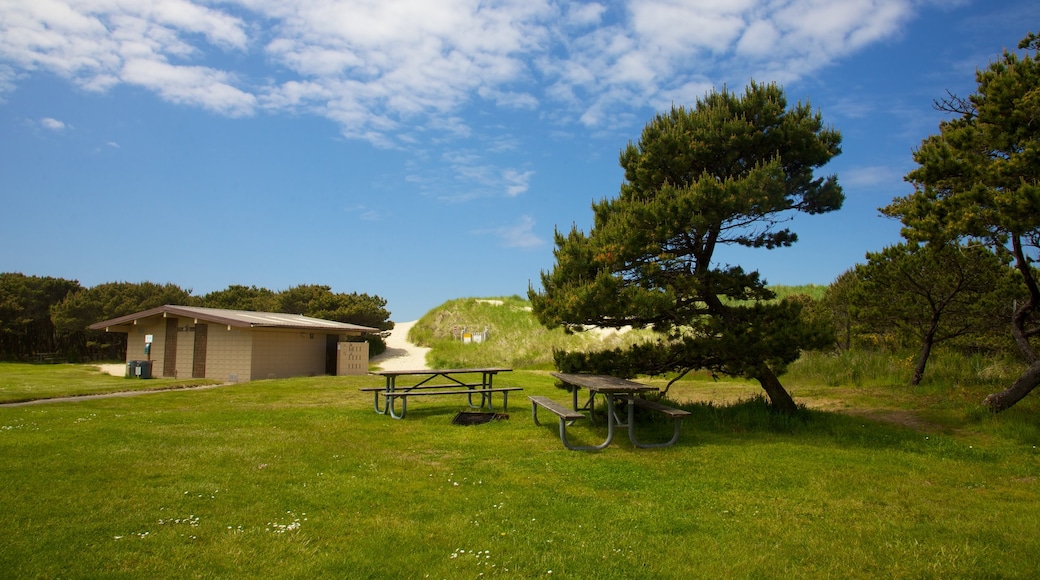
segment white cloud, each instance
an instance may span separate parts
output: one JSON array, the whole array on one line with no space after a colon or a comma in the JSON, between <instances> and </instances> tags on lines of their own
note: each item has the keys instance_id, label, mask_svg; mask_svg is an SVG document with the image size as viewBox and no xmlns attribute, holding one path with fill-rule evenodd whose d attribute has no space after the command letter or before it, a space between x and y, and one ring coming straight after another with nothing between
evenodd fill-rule
<instances>
[{"instance_id":1,"label":"white cloud","mask_svg":"<svg viewBox=\"0 0 1040 580\"><path fill-rule=\"evenodd\" d=\"M744 30L740 39L737 44L736 49L738 53L753 58L760 59L766 57L779 43L781 35L773 23L766 20L758 20L753 22Z\"/></svg>"},{"instance_id":2,"label":"white cloud","mask_svg":"<svg viewBox=\"0 0 1040 580\"><path fill-rule=\"evenodd\" d=\"M153 90L166 99L174 103L196 105L209 110L234 117L252 114L257 100L255 96L233 86L233 77L228 73L206 67L190 66L176 66L160 60L142 59L134 59L126 62L120 72L120 76L125 82L142 86Z\"/></svg>"},{"instance_id":3,"label":"white cloud","mask_svg":"<svg viewBox=\"0 0 1040 580\"><path fill-rule=\"evenodd\" d=\"M13 68L7 65L0 63L0 105L5 103L7 94L14 91L16 86L17 74Z\"/></svg>"},{"instance_id":4,"label":"white cloud","mask_svg":"<svg viewBox=\"0 0 1040 580\"><path fill-rule=\"evenodd\" d=\"M590 27L599 24L602 20L603 16L607 9L604 5L593 2L592 3L580 4L573 3L566 6L566 14L564 18L567 25L577 27Z\"/></svg>"},{"instance_id":5,"label":"white cloud","mask_svg":"<svg viewBox=\"0 0 1040 580\"><path fill-rule=\"evenodd\" d=\"M474 233L481 234L492 234L498 237L505 247L514 248L534 248L542 246L547 242L536 235L533 231L535 221L530 215L521 215L515 224L503 226L489 230L479 230Z\"/></svg>"},{"instance_id":6,"label":"white cloud","mask_svg":"<svg viewBox=\"0 0 1040 580\"><path fill-rule=\"evenodd\" d=\"M899 169L889 166L863 166L850 169L839 173L839 182L846 188L875 188L885 186L892 186L897 187L903 183L903 174Z\"/></svg>"},{"instance_id":7,"label":"white cloud","mask_svg":"<svg viewBox=\"0 0 1040 580\"><path fill-rule=\"evenodd\" d=\"M66 124L63 122L53 118L45 117L40 120L40 125L45 128L56 132L60 132L66 129Z\"/></svg>"},{"instance_id":8,"label":"white cloud","mask_svg":"<svg viewBox=\"0 0 1040 580\"><path fill-rule=\"evenodd\" d=\"M539 104L538 99L532 94L525 92L502 91L487 87L483 87L477 92L481 97L493 101L500 106L515 109L525 109L532 110L537 108Z\"/></svg>"},{"instance_id":9,"label":"white cloud","mask_svg":"<svg viewBox=\"0 0 1040 580\"><path fill-rule=\"evenodd\" d=\"M528 183L530 178L533 174L533 171L520 172L510 169L503 171L503 176L506 186L506 195L509 197L515 197L527 191L529 186Z\"/></svg>"},{"instance_id":10,"label":"white cloud","mask_svg":"<svg viewBox=\"0 0 1040 580\"><path fill-rule=\"evenodd\" d=\"M870 44L895 35L912 16L916 0L790 0L783 2L760 0L628 0L629 18L613 27L602 27L564 40L566 55L562 60L548 60L544 69L548 77L558 79L549 93L584 109L577 116L587 126L605 126L617 121L614 112L633 105L666 106L683 95L703 96L703 87L745 84L749 78L789 83Z\"/></svg>"},{"instance_id":11,"label":"white cloud","mask_svg":"<svg viewBox=\"0 0 1040 580\"><path fill-rule=\"evenodd\" d=\"M424 133L429 139L472 136L464 111L477 97L504 108L524 110L552 106L554 118L599 130L617 125L631 109L699 98L707 87L744 84L750 76L765 81L789 82L871 44L898 34L921 0L629 0L578 4L556 0L438 0L221 0L163 0L0 0L0 98L15 86L18 76L42 71L62 77L88 90L104 91L123 83L141 86L174 103L198 107L223 115L244 116L261 109L270 113L301 112L324 116L338 124L344 135L391 147L409 145ZM267 68L254 70L256 59L241 56L258 54L267 58Z\"/></svg>"},{"instance_id":12,"label":"white cloud","mask_svg":"<svg viewBox=\"0 0 1040 580\"><path fill-rule=\"evenodd\" d=\"M701 49L720 53L729 49L731 44L737 39L745 26L744 15L755 3L750 0L634 0L628 4L632 15L632 29L641 46L653 55L668 58L695 53Z\"/></svg>"}]
</instances>

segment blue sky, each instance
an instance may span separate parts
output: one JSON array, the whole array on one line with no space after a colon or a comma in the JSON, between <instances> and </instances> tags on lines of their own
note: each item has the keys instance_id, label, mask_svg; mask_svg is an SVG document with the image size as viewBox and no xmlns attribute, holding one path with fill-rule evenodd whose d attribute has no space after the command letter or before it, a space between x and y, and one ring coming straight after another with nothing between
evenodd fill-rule
<instances>
[{"instance_id":1,"label":"blue sky","mask_svg":"<svg viewBox=\"0 0 1040 580\"><path fill-rule=\"evenodd\" d=\"M878 216L877 208L909 190L901 177L913 167L911 153L943 117L930 106L948 90L967 96L974 88L974 73L1031 31L1040 31L1040 4L1033 0L671 0L568 2L545 0L0 0L0 271L74 279L86 286L115 281L173 282L200 295L238 283L282 290L298 284L327 284L335 291L382 295L396 321L409 321L451 298L524 294L553 263L553 231L591 226L591 202L617 194L622 177L617 154L655 114L674 103L689 105L715 87L741 91L750 79L783 84L790 101L808 100L844 136L843 153L821 172L837 175L848 197L841 212L793 219L799 243L783 250L719 251L718 260L759 270L770 284L827 284L870 252L898 242L898 223Z\"/></svg>"}]
</instances>

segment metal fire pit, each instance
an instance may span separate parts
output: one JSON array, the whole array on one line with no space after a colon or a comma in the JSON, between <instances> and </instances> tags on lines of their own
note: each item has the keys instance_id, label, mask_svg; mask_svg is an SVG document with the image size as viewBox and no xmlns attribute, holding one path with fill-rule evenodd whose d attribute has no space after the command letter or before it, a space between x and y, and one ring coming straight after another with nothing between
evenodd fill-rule
<instances>
[{"instance_id":1,"label":"metal fire pit","mask_svg":"<svg viewBox=\"0 0 1040 580\"><path fill-rule=\"evenodd\" d=\"M452 420L452 424L465 426L488 423L494 420L500 420L509 418L508 414L477 412L458 412Z\"/></svg>"}]
</instances>

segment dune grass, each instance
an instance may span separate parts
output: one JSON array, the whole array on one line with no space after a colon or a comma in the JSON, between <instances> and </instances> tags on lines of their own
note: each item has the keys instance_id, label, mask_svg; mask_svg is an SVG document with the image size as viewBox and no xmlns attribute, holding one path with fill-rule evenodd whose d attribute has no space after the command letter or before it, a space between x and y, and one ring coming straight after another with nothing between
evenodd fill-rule
<instances>
[{"instance_id":1,"label":"dune grass","mask_svg":"<svg viewBox=\"0 0 1040 580\"><path fill-rule=\"evenodd\" d=\"M655 339L656 335L648 329L632 330L601 329L569 334L560 328L549 330L542 326L532 314L530 301L516 295L507 297L485 298L462 298L449 301L430 311L419 320L409 333L409 341L432 350L427 356L427 363L435 368L467 368L497 366L516 368L547 370L553 368L553 349L584 352L630 346L634 343ZM826 290L826 286L814 285L797 286L771 286L778 300L793 295L807 295L817 299L821 298ZM465 343L460 339L463 329L474 334L488 330L487 341Z\"/></svg>"},{"instance_id":2,"label":"dune grass","mask_svg":"<svg viewBox=\"0 0 1040 580\"><path fill-rule=\"evenodd\" d=\"M553 368L553 349L576 351L612 348L636 341L644 340L650 336L649 331L617 332L610 330L599 332L566 333L560 328L549 330L542 326L531 313L529 301L518 296L492 298L463 298L449 301L429 312L419 320L409 333L409 341L433 349L427 356L427 363L434 368L466 368L499 366L547 370ZM473 333L488 331L487 341L466 343L459 339L463 328Z\"/></svg>"},{"instance_id":3,"label":"dune grass","mask_svg":"<svg viewBox=\"0 0 1040 580\"><path fill-rule=\"evenodd\" d=\"M795 397L811 407L792 419L770 413L752 384L693 376L674 385L668 396L693 412L677 445L663 450L636 450L622 437L602 453L565 451L553 426L535 427L521 393L514 393L508 419L466 428L449 423L462 403L449 397L417 401L400 422L373 412L370 395L357 389L381 383L378 377L325 377L260 381L210 389L0 409L0 480L4 483L0 569L9 577L322 577L373 578L546 577L603 578L1034 577L1038 566L1040 503L1037 406L1032 399L1000 416L978 415L966 403L919 428L870 416L906 410L904 400L887 406L883 386L835 388L820 385L792 386ZM495 384L567 400L545 371L520 371L499 375ZM65 380L56 367L27 380L56 385ZM593 441L602 430L578 423L574 436ZM647 437L668 435L668 423L649 423ZM887 387L895 398L904 397L900 387Z\"/></svg>"}]
</instances>

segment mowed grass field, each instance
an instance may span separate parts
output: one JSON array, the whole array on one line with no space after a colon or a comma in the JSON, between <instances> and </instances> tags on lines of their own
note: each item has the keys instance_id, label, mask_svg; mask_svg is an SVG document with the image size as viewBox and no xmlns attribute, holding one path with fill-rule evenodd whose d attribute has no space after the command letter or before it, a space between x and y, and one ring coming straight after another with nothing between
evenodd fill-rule
<instances>
[{"instance_id":1,"label":"mowed grass field","mask_svg":"<svg viewBox=\"0 0 1040 580\"><path fill-rule=\"evenodd\" d=\"M510 397L509 419L463 428L450 422L463 407L461 396L413 400L404 421L373 413L371 395L357 388L382 384L379 377L322 377L252 382L209 389L0 408L0 530L0 576L18 578L128 577L564 578L1035 578L1040 571L1040 460L1037 405L1031 401L997 417L960 410L918 415L906 390L890 388L894 406L886 407L885 390L791 385L793 395L811 408L792 419L770 415L751 384L694 377L674 385L668 396L693 412L677 445L661 450L634 449L623 434L603 452L581 453L563 449L555 425L535 427L524 394L569 400L545 371L517 371L496 377L496 386L524 387ZM57 368L0 363L0 397L16 375L58 393L69 378ZM603 436L602 427L577 424L573 435L589 443ZM649 423L644 438L668 438L669 423ZM76 377L76 390L94 379Z\"/></svg>"}]
</instances>

